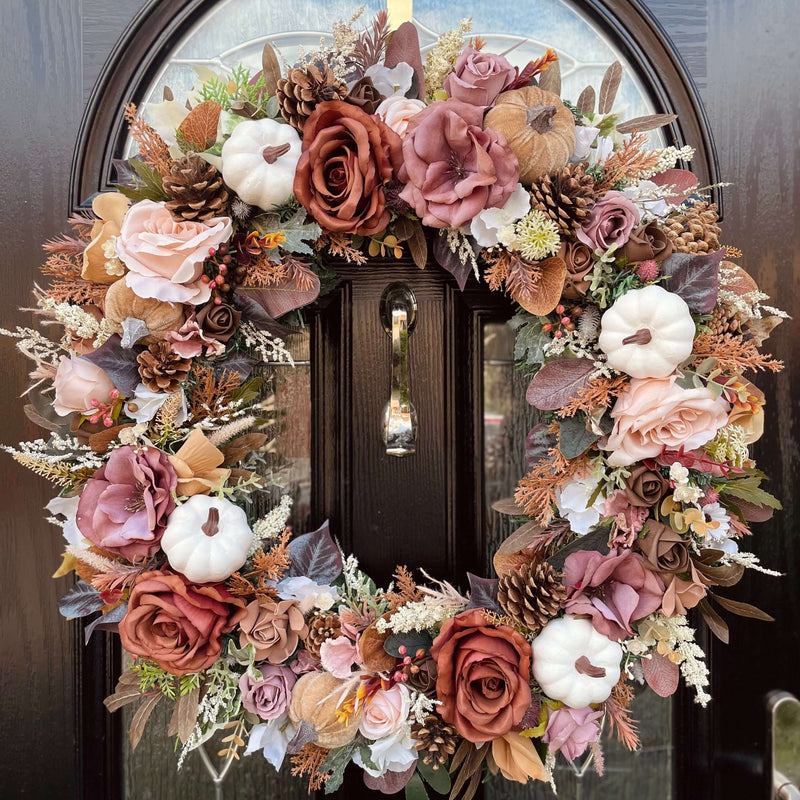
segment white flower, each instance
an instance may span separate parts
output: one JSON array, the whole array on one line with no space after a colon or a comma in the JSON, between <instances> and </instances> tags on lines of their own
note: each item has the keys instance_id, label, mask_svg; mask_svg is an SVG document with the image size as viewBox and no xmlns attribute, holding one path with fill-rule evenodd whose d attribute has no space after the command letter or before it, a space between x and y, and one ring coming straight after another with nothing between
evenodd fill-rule
<instances>
[{"instance_id":1,"label":"white flower","mask_svg":"<svg viewBox=\"0 0 800 800\"><path fill-rule=\"evenodd\" d=\"M706 517L706 521L714 522L718 522L718 527L714 529L709 529L708 536L711 540L720 541L728 538L730 527L730 518L725 509L717 502L704 505L701 509Z\"/></svg>"},{"instance_id":2,"label":"white flower","mask_svg":"<svg viewBox=\"0 0 800 800\"><path fill-rule=\"evenodd\" d=\"M365 70L365 76L370 78L376 89L386 98L404 95L411 88L414 72L413 68L404 61L391 69L379 64L372 65Z\"/></svg>"},{"instance_id":3,"label":"white flower","mask_svg":"<svg viewBox=\"0 0 800 800\"><path fill-rule=\"evenodd\" d=\"M140 383L135 389L134 396L125 403L125 413L138 423L145 423L151 421L170 395L149 390L145 385ZM188 408L183 390L181 388L181 406L175 421L177 425L183 424L188 418ZM131 409L131 403L137 407L135 411Z\"/></svg>"},{"instance_id":4,"label":"white flower","mask_svg":"<svg viewBox=\"0 0 800 800\"><path fill-rule=\"evenodd\" d=\"M599 132L599 128L588 126L575 126L575 148L570 160L576 162L584 161L590 156L590 148Z\"/></svg>"},{"instance_id":5,"label":"white flower","mask_svg":"<svg viewBox=\"0 0 800 800\"><path fill-rule=\"evenodd\" d=\"M353 761L373 777L379 777L388 771L402 772L409 768L417 759L417 752L410 734L410 726L404 725L393 734L373 742L369 742L370 757L377 769L373 769L366 766L357 748L353 755Z\"/></svg>"},{"instance_id":6,"label":"white flower","mask_svg":"<svg viewBox=\"0 0 800 800\"><path fill-rule=\"evenodd\" d=\"M501 229L510 226L527 214L530 209L531 201L528 191L519 183L502 208L489 208L482 211L471 221L470 233L482 247L491 247L500 243L499 233Z\"/></svg>"},{"instance_id":7,"label":"white flower","mask_svg":"<svg viewBox=\"0 0 800 800\"><path fill-rule=\"evenodd\" d=\"M251 731L245 755L249 755L259 750L263 751L264 758L272 764L277 771L281 768L289 743L296 733L296 729L286 714L267 723L255 725Z\"/></svg>"},{"instance_id":8,"label":"white flower","mask_svg":"<svg viewBox=\"0 0 800 800\"><path fill-rule=\"evenodd\" d=\"M149 104L147 108L147 116L150 123L168 145L177 145L176 131L189 113L189 109L182 102L173 99L159 103Z\"/></svg>"},{"instance_id":9,"label":"white flower","mask_svg":"<svg viewBox=\"0 0 800 800\"><path fill-rule=\"evenodd\" d=\"M386 125L402 137L406 132L411 118L417 114L426 107L423 101L416 99L409 99L399 94L386 99L376 108L376 114L382 118Z\"/></svg>"},{"instance_id":10,"label":"white flower","mask_svg":"<svg viewBox=\"0 0 800 800\"><path fill-rule=\"evenodd\" d=\"M613 138L597 136L596 147L589 152L589 166L602 165L613 151L614 143Z\"/></svg>"},{"instance_id":11,"label":"white flower","mask_svg":"<svg viewBox=\"0 0 800 800\"><path fill-rule=\"evenodd\" d=\"M688 484L689 470L679 462L675 461L670 468L670 479L677 485Z\"/></svg>"},{"instance_id":12,"label":"white flower","mask_svg":"<svg viewBox=\"0 0 800 800\"><path fill-rule=\"evenodd\" d=\"M374 694L362 713L359 723L359 731L366 739L375 740L392 735L407 722L411 702L408 689L402 684L397 683L388 689L380 689Z\"/></svg>"},{"instance_id":13,"label":"white flower","mask_svg":"<svg viewBox=\"0 0 800 800\"><path fill-rule=\"evenodd\" d=\"M63 535L68 544L75 547L84 548L85 544L82 536L76 524L76 518L80 494L73 497L57 497L52 499L45 507L51 514L65 517L66 521L63 525Z\"/></svg>"},{"instance_id":14,"label":"white flower","mask_svg":"<svg viewBox=\"0 0 800 800\"><path fill-rule=\"evenodd\" d=\"M601 491L590 507L589 502L598 485L598 478L592 474L579 479L570 480L556 492L556 501L560 516L568 520L573 531L584 536L591 527L599 523L606 499Z\"/></svg>"},{"instance_id":15,"label":"white flower","mask_svg":"<svg viewBox=\"0 0 800 800\"><path fill-rule=\"evenodd\" d=\"M624 188L621 193L635 204L643 215L648 214L658 217L666 216L670 208L664 198L664 190L650 180L640 180L638 184Z\"/></svg>"},{"instance_id":16,"label":"white flower","mask_svg":"<svg viewBox=\"0 0 800 800\"><path fill-rule=\"evenodd\" d=\"M703 491L698 487L685 484L680 484L675 487L673 494L673 500L678 503L683 503L696 504L703 495Z\"/></svg>"},{"instance_id":17,"label":"white flower","mask_svg":"<svg viewBox=\"0 0 800 800\"><path fill-rule=\"evenodd\" d=\"M280 599L293 599L297 601L301 610L305 614L316 608L322 610L329 610L340 598L336 588L328 585L318 585L306 576L285 578L276 585Z\"/></svg>"}]
</instances>

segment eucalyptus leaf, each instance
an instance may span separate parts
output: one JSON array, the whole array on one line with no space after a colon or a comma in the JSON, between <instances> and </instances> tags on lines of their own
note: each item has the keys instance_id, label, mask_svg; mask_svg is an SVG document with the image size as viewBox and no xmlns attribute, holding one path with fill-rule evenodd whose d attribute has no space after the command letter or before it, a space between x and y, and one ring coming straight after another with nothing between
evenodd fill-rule
<instances>
[{"instance_id":1,"label":"eucalyptus leaf","mask_svg":"<svg viewBox=\"0 0 800 800\"><path fill-rule=\"evenodd\" d=\"M405 796L406 800L429 800L429 796L425 788L423 781L416 771L409 781L405 788Z\"/></svg>"},{"instance_id":2,"label":"eucalyptus leaf","mask_svg":"<svg viewBox=\"0 0 800 800\"><path fill-rule=\"evenodd\" d=\"M596 551L606 555L609 551L608 543L609 529L604 526L592 528L586 535L577 538L569 544L557 551L554 555L547 559L548 563L555 569L560 571L563 570L567 557L573 553L584 550L591 551Z\"/></svg>"},{"instance_id":3,"label":"eucalyptus leaf","mask_svg":"<svg viewBox=\"0 0 800 800\"><path fill-rule=\"evenodd\" d=\"M88 644L95 630L100 630L110 632L117 632L118 628L118 624L123 618L127 612L128 607L127 603L121 603L106 613L87 624L84 630L84 636L85 644Z\"/></svg>"},{"instance_id":4,"label":"eucalyptus leaf","mask_svg":"<svg viewBox=\"0 0 800 800\"><path fill-rule=\"evenodd\" d=\"M559 422L559 450L565 458L572 459L581 455L600 438L600 435L588 430L583 420L574 418L565 418Z\"/></svg>"},{"instance_id":5,"label":"eucalyptus leaf","mask_svg":"<svg viewBox=\"0 0 800 800\"><path fill-rule=\"evenodd\" d=\"M525 443L525 468L526 472L530 472L537 463L542 460L550 457L550 450L557 445L557 438L548 431L549 426L543 422L534 426L528 434Z\"/></svg>"},{"instance_id":6,"label":"eucalyptus leaf","mask_svg":"<svg viewBox=\"0 0 800 800\"><path fill-rule=\"evenodd\" d=\"M421 776L431 787L436 792L443 795L448 793L451 788L451 781L450 776L446 769L441 767L434 769L432 764L425 764L423 760L419 759L417 763L417 771Z\"/></svg>"},{"instance_id":7,"label":"eucalyptus leaf","mask_svg":"<svg viewBox=\"0 0 800 800\"><path fill-rule=\"evenodd\" d=\"M82 580L78 580L74 587L67 592L59 601L58 605L61 615L69 619L84 617L101 609L105 603L102 599L98 590Z\"/></svg>"},{"instance_id":8,"label":"eucalyptus leaf","mask_svg":"<svg viewBox=\"0 0 800 800\"><path fill-rule=\"evenodd\" d=\"M412 631L404 633L392 634L388 636L384 643L384 649L388 654L399 658L405 655L412 655L419 650L423 650L427 652L430 648L433 642L432 638L427 631ZM399 648L404 647L405 651L402 654Z\"/></svg>"},{"instance_id":9,"label":"eucalyptus leaf","mask_svg":"<svg viewBox=\"0 0 800 800\"><path fill-rule=\"evenodd\" d=\"M518 328L515 340L514 351L514 359L527 365L536 366L543 364L545 359L543 348L549 339L542 329L542 324L539 318L531 316L527 322ZM519 315L513 319L520 319Z\"/></svg>"}]
</instances>

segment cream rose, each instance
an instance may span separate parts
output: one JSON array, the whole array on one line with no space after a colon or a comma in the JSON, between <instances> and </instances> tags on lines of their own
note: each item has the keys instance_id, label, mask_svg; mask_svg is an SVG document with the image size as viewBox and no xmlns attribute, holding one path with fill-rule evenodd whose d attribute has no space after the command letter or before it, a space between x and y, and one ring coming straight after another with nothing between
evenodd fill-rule
<instances>
[{"instance_id":1,"label":"cream rose","mask_svg":"<svg viewBox=\"0 0 800 800\"><path fill-rule=\"evenodd\" d=\"M376 112L390 128L402 137L406 132L410 119L426 107L425 103L420 100L406 98L402 96L392 96L383 101L377 108Z\"/></svg>"},{"instance_id":2,"label":"cream rose","mask_svg":"<svg viewBox=\"0 0 800 800\"><path fill-rule=\"evenodd\" d=\"M379 689L363 711L359 724L359 731L367 739L376 740L394 733L406 722L410 707L410 697L407 688L400 684L396 684L387 690Z\"/></svg>"},{"instance_id":3,"label":"cream rose","mask_svg":"<svg viewBox=\"0 0 800 800\"><path fill-rule=\"evenodd\" d=\"M139 297L199 305L210 299L210 286L201 281L204 260L209 257L209 250L227 241L232 236L232 223L228 217L212 218L206 223L183 221L175 221L163 203L143 200L131 207L125 215L116 246L118 256L130 270L125 278L127 284Z\"/></svg>"},{"instance_id":4,"label":"cream rose","mask_svg":"<svg viewBox=\"0 0 800 800\"><path fill-rule=\"evenodd\" d=\"M684 389L676 384L676 376L661 379L645 378L633 380L617 401L611 414L615 422L612 433L600 442L600 447L612 453L606 460L613 466L626 466L646 458L653 458L659 455L663 448L692 450L701 446L713 438L718 430L726 424L729 405L723 400L718 398L707 388Z\"/></svg>"},{"instance_id":5,"label":"cream rose","mask_svg":"<svg viewBox=\"0 0 800 800\"><path fill-rule=\"evenodd\" d=\"M54 379L55 395L53 407L58 415L65 416L75 412L86 413L93 413L92 399L103 403L109 403L110 393L115 387L111 379L103 370L87 359L74 356L70 358L62 356Z\"/></svg>"}]
</instances>

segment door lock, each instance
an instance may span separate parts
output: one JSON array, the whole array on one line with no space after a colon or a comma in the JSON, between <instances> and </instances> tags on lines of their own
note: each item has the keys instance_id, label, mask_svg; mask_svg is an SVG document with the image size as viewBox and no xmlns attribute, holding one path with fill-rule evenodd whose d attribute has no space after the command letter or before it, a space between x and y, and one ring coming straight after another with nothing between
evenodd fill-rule
<instances>
[{"instance_id":1,"label":"door lock","mask_svg":"<svg viewBox=\"0 0 800 800\"><path fill-rule=\"evenodd\" d=\"M800 800L800 701L790 693L785 691L773 691L767 697L769 751L771 783L771 800Z\"/></svg>"},{"instance_id":2,"label":"door lock","mask_svg":"<svg viewBox=\"0 0 800 800\"><path fill-rule=\"evenodd\" d=\"M409 358L409 337L416 323L417 305L416 298L410 287L402 283L394 283L387 286L381 297L380 314L384 328L392 340L392 362L389 400L384 408L382 421L383 439L387 455L401 457L414 454L417 436L417 415L410 398Z\"/></svg>"}]
</instances>

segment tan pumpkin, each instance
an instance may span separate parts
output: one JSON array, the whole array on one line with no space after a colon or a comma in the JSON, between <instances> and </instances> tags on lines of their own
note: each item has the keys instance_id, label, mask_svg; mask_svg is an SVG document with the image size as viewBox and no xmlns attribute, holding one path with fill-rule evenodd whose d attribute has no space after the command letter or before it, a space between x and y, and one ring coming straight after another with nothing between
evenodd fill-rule
<instances>
[{"instance_id":1,"label":"tan pumpkin","mask_svg":"<svg viewBox=\"0 0 800 800\"><path fill-rule=\"evenodd\" d=\"M118 280L109 287L104 300L104 314L113 332L123 335L122 323L127 318L140 319L146 324L150 334L142 339L140 343L151 344L164 339L167 332L177 330L184 324L184 312L183 305L179 303L168 303L152 298L141 298L130 289L124 280Z\"/></svg>"},{"instance_id":2,"label":"tan pumpkin","mask_svg":"<svg viewBox=\"0 0 800 800\"><path fill-rule=\"evenodd\" d=\"M490 109L485 118L485 127L503 133L519 161L521 182L528 185L550 173L565 166L574 151L575 145L575 127L573 115L558 96L533 85L521 89L504 92L499 97L494 108Z\"/></svg>"},{"instance_id":3,"label":"tan pumpkin","mask_svg":"<svg viewBox=\"0 0 800 800\"><path fill-rule=\"evenodd\" d=\"M339 721L336 712L343 701L354 696L359 683L358 679L339 679L327 672L310 672L302 675L297 681L293 689L289 715L295 726L305 721L313 725L317 735L316 744L326 749L333 749L344 746L353 740L358 732L358 720L351 719L348 724Z\"/></svg>"}]
</instances>

